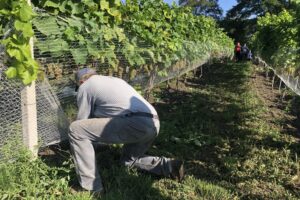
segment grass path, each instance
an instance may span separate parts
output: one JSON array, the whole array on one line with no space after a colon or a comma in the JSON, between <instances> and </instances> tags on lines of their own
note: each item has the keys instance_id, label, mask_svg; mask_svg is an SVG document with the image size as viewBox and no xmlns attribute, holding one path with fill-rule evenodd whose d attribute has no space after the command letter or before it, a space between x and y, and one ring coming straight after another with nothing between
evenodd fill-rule
<instances>
[{"instance_id":1,"label":"grass path","mask_svg":"<svg viewBox=\"0 0 300 200\"><path fill-rule=\"evenodd\" d=\"M200 180L208 182L223 189L241 199L296 199L300 197L300 193L291 184L292 177L296 174L297 164L295 155L299 153L298 140L295 136L295 127L291 130L282 127L291 127L291 120L295 118L285 112L282 108L278 108L278 95L272 91L270 87L260 74L256 72L250 64L242 63L231 63L227 64L219 64L206 68L204 75L201 79L191 77L186 84L181 83L177 92L174 87L164 89L161 103L157 105L163 123L159 142L156 148L163 152L186 160L187 169L188 173L193 180ZM201 188L197 197L202 198ZM205 195L205 199L217 199ZM211 190L211 194L219 192Z\"/></svg>"}]
</instances>

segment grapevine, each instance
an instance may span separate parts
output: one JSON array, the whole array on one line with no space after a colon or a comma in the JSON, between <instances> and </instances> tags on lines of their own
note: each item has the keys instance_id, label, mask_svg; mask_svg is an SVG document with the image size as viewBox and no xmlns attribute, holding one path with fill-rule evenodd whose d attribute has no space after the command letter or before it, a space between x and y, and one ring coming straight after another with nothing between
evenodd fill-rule
<instances>
[{"instance_id":1,"label":"grapevine","mask_svg":"<svg viewBox=\"0 0 300 200\"><path fill-rule=\"evenodd\" d=\"M0 4L0 10L1 22L5 21L9 22L13 25L11 32L7 38L1 41L1 44L5 45L5 49L8 56L10 57L9 62L10 67L6 70L6 74L8 78L20 78L25 85L29 84L37 78L38 70L38 65L36 61L32 58L30 45L29 44L30 39L34 34L31 21L35 15L31 8L25 0L3 0ZM1 28L1 31L6 30Z\"/></svg>"},{"instance_id":2,"label":"grapevine","mask_svg":"<svg viewBox=\"0 0 300 200\"><path fill-rule=\"evenodd\" d=\"M77 66L87 65L90 59L98 63L108 63L111 68L121 74L125 68L129 68L132 77L140 70L148 71L157 70L160 75L166 74L166 70L181 60L193 61L208 53L213 57L224 55L231 56L233 43L211 18L193 15L189 8L183 8L176 5L169 6L161 0L142 0L138 1L128 0L123 3L119 0L86 0L82 1L68 0L51 0L33 1L33 6L44 11L35 14L25 0L15 6L14 1L7 1L1 4L1 16L5 19L13 22L15 26L14 31L3 43L10 58L10 66L6 72L9 78L20 77L24 84L28 84L37 77L38 65L31 57L29 45L29 39L36 33L43 35L45 39L35 38L35 45L41 53L50 53L53 58L58 58L63 55L70 54ZM10 41L18 41L18 48ZM11 14L19 12L11 19ZM128 64L124 65L124 59Z\"/></svg>"},{"instance_id":3,"label":"grapevine","mask_svg":"<svg viewBox=\"0 0 300 200\"><path fill-rule=\"evenodd\" d=\"M300 45L298 37L299 33L299 26L297 20L297 13L292 10L285 10L277 15L267 13L266 15L258 19L258 30L253 38L253 43L259 55L277 70L281 71L281 73L286 73L293 76L297 76L300 75L299 70L300 69L297 63L299 63L299 54L296 52L299 52Z\"/></svg>"}]
</instances>

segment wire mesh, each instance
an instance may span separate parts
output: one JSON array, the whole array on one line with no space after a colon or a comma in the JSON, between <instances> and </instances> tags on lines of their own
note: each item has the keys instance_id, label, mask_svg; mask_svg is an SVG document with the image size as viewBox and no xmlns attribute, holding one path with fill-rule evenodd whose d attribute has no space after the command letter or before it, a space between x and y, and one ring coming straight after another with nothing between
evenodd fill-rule
<instances>
[{"instance_id":1,"label":"wire mesh","mask_svg":"<svg viewBox=\"0 0 300 200\"><path fill-rule=\"evenodd\" d=\"M62 47L65 45L63 40L54 43L44 42L47 40L55 40L55 38L47 38L48 36L40 32L35 29L34 46L34 56L45 73L45 79L36 81L37 115L38 133L41 147L57 143L67 138L67 135L70 117L64 111L71 105L75 105L75 95L73 77L74 71L83 65L76 64L74 57L70 52L62 53L46 50L58 48L55 45ZM231 56L231 49L218 49L219 46L215 43L210 41L196 44L186 41L183 45L195 46L198 56L197 60L191 61L184 59L179 59L175 61L165 70L163 74L159 73L159 65L153 66L148 58L145 58L146 63L143 68L136 69L136 74L132 77L128 61L124 57L121 50L123 44L117 41L111 42L114 47L114 53L119 62L119 66L114 69L110 67L108 62L103 62L96 59L87 58L85 65L96 68L100 74L120 77L131 84L140 86L142 90L150 89L160 83L181 75L200 66L213 58L218 58ZM6 80L4 73L5 67L2 63L0 77L1 82L0 87L0 146L4 144L8 139L10 135L21 135L22 129L22 115L21 108L22 102L20 92L24 86L17 80ZM139 47L144 49L155 49L150 45L142 42L138 42ZM111 47L104 47L97 45L98 51L106 52L111 51ZM78 42L68 44L68 48L73 49L78 47ZM52 27L45 24L46 28L51 32ZM0 62L5 63L4 58L0 58ZM92 39L87 34L86 39Z\"/></svg>"},{"instance_id":2,"label":"wire mesh","mask_svg":"<svg viewBox=\"0 0 300 200\"><path fill-rule=\"evenodd\" d=\"M299 77L294 77L293 75L286 73L281 72L275 69L269 65L262 59L260 57L256 57L257 63L262 66L267 68L273 71L276 76L289 88L298 95L300 95L300 88Z\"/></svg>"},{"instance_id":3,"label":"wire mesh","mask_svg":"<svg viewBox=\"0 0 300 200\"><path fill-rule=\"evenodd\" d=\"M37 118L39 141L41 147L59 142L67 138L68 121L65 115L57 97L46 79L42 81L37 81L36 86L36 96ZM3 51L0 60L0 147L2 146L12 139L22 140L22 117L26 117L22 112L22 105L21 92L24 87L19 80L15 80L7 79L4 73L6 67L3 63L4 59Z\"/></svg>"},{"instance_id":4,"label":"wire mesh","mask_svg":"<svg viewBox=\"0 0 300 200\"><path fill-rule=\"evenodd\" d=\"M22 123L21 102L21 92L22 86L18 81L14 80L7 80L4 74L5 69L3 63L0 63L0 120L0 147L7 143L9 140L13 139L22 140L21 136L22 130ZM3 60L3 53L2 56L0 61Z\"/></svg>"},{"instance_id":5,"label":"wire mesh","mask_svg":"<svg viewBox=\"0 0 300 200\"><path fill-rule=\"evenodd\" d=\"M38 133L41 144L41 146L44 146L53 144L58 143L63 140L67 139L68 127L69 123L65 114L56 95L51 88L50 84L48 83L47 79L42 81L38 81L36 85L37 107L37 115Z\"/></svg>"}]
</instances>

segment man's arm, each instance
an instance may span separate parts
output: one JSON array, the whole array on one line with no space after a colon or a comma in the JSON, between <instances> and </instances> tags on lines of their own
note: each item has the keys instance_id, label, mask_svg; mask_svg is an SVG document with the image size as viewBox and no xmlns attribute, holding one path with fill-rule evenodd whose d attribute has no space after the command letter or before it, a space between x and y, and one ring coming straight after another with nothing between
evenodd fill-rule
<instances>
[{"instance_id":1,"label":"man's arm","mask_svg":"<svg viewBox=\"0 0 300 200\"><path fill-rule=\"evenodd\" d=\"M77 98L78 112L77 116L77 120L88 119L90 117L91 113L92 105L92 101L90 95L88 95L86 91L82 88L78 91Z\"/></svg>"}]
</instances>

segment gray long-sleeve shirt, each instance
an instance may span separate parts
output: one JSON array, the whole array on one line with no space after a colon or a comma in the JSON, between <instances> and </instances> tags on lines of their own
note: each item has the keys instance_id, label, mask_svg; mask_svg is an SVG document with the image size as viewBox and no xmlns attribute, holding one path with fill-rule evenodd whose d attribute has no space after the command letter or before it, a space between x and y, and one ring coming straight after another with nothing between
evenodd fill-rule
<instances>
[{"instance_id":1,"label":"gray long-sleeve shirt","mask_svg":"<svg viewBox=\"0 0 300 200\"><path fill-rule=\"evenodd\" d=\"M121 79L114 77L97 75L93 75L79 87L77 98L77 102L79 110L77 116L77 120L92 118L110 117L123 115L132 112L144 112L153 114L157 115L156 111L150 103L149 103L133 88L128 83Z\"/></svg>"}]
</instances>

